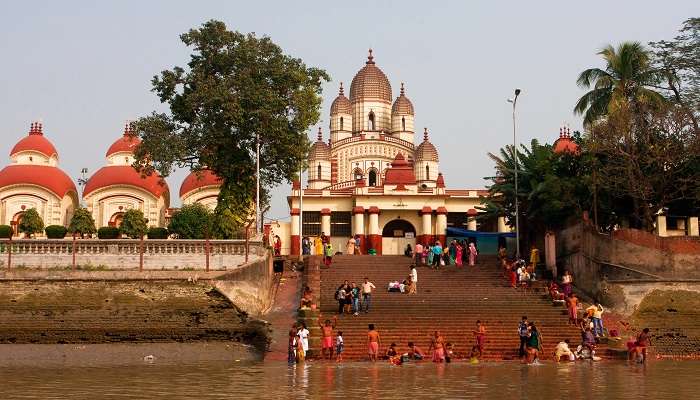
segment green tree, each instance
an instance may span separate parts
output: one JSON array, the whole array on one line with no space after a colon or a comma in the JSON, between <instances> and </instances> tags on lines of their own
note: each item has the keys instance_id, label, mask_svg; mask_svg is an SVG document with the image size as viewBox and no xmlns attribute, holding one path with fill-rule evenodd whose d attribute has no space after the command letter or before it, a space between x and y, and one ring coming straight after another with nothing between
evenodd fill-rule
<instances>
[{"instance_id":1,"label":"green tree","mask_svg":"<svg viewBox=\"0 0 700 400\"><path fill-rule=\"evenodd\" d=\"M221 239L232 239L241 238L245 228L239 216L236 216L229 208L217 208L213 216L213 231L214 237Z\"/></svg>"},{"instance_id":2,"label":"green tree","mask_svg":"<svg viewBox=\"0 0 700 400\"><path fill-rule=\"evenodd\" d=\"M79 208L75 210L75 211L71 219L68 230L72 234L80 234L81 236L94 234L97 231L94 219L91 213L85 208Z\"/></svg>"},{"instance_id":3,"label":"green tree","mask_svg":"<svg viewBox=\"0 0 700 400\"><path fill-rule=\"evenodd\" d=\"M644 109L653 109L663 104L665 100L663 96L651 88L657 85L661 78L660 73L651 67L651 53L638 42L623 42L615 49L611 44L597 53L602 56L606 63L605 69L593 68L584 70L579 76L577 82L580 87L587 89L593 88L580 98L574 108L574 112L584 116L584 125L589 126L601 118L621 110L630 110L637 115Z\"/></svg>"},{"instance_id":4,"label":"green tree","mask_svg":"<svg viewBox=\"0 0 700 400\"><path fill-rule=\"evenodd\" d=\"M199 203L194 203L189 205L184 205L178 212L174 214L168 227L169 231L175 234L181 239L204 239L205 237L213 235L212 229L213 213L205 206Z\"/></svg>"},{"instance_id":5,"label":"green tree","mask_svg":"<svg viewBox=\"0 0 700 400\"><path fill-rule=\"evenodd\" d=\"M223 207L229 210L234 222L240 226L248 217L254 197L256 177L256 142L260 141L260 177L262 188L266 191L278 184L291 181L305 159L309 148L309 142L306 133L309 127L319 121L321 101L321 83L330 79L324 70L306 66L300 59L287 55L269 38L229 31L223 22L212 20L180 36L183 43L193 49L187 68L175 67L153 78L153 90L170 109L168 114L154 113L139 120L136 124L136 129L143 142L136 150L134 167L148 174L155 170L167 177L175 167L187 167L192 170L210 169L223 179L216 212L223 217Z\"/></svg>"},{"instance_id":6,"label":"green tree","mask_svg":"<svg viewBox=\"0 0 700 400\"><path fill-rule=\"evenodd\" d=\"M44 228L44 223L41 217L35 208L30 208L23 213L19 226L19 231L28 235L30 238L32 234L39 233L43 232Z\"/></svg>"},{"instance_id":7,"label":"green tree","mask_svg":"<svg viewBox=\"0 0 700 400\"><path fill-rule=\"evenodd\" d=\"M124 234L133 239L140 238L146 234L148 229L147 225L147 221L144 217L144 214L140 210L134 209L129 209L124 213L121 226L119 227L120 233Z\"/></svg>"}]
</instances>

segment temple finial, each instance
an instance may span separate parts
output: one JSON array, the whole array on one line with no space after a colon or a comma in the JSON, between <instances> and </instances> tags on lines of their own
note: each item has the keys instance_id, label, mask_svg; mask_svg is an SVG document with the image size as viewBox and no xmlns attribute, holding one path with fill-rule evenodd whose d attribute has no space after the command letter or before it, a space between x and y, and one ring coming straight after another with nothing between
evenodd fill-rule
<instances>
[{"instance_id":1,"label":"temple finial","mask_svg":"<svg viewBox=\"0 0 700 400\"><path fill-rule=\"evenodd\" d=\"M400 96L401 95L405 95L404 82L401 82Z\"/></svg>"},{"instance_id":2,"label":"temple finial","mask_svg":"<svg viewBox=\"0 0 700 400\"><path fill-rule=\"evenodd\" d=\"M317 135L318 141L323 141L322 136L322 130L320 126L319 125L318 132L318 137Z\"/></svg>"},{"instance_id":3,"label":"temple finial","mask_svg":"<svg viewBox=\"0 0 700 400\"><path fill-rule=\"evenodd\" d=\"M424 127L424 141L428 141L428 131L427 127Z\"/></svg>"},{"instance_id":4,"label":"temple finial","mask_svg":"<svg viewBox=\"0 0 700 400\"><path fill-rule=\"evenodd\" d=\"M367 64L374 64L373 58L374 59L373 55L373 51L370 47L369 52Z\"/></svg>"},{"instance_id":5,"label":"temple finial","mask_svg":"<svg viewBox=\"0 0 700 400\"><path fill-rule=\"evenodd\" d=\"M339 95L344 95L344 93L343 82L340 82Z\"/></svg>"}]
</instances>

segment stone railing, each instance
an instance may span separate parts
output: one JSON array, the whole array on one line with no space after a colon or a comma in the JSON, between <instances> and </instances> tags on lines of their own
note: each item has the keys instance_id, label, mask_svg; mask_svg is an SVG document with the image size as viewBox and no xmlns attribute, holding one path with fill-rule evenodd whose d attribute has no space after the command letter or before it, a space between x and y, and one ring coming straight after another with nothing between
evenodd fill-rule
<instances>
[{"instance_id":1,"label":"stone railing","mask_svg":"<svg viewBox=\"0 0 700 400\"><path fill-rule=\"evenodd\" d=\"M0 242L0 254L4 256L0 261L1 267L100 269L110 270L117 269L207 269L223 270L237 266L246 262L250 259L263 256L266 251L261 241L229 240L135 240L128 239L108 240L90 239L68 240L45 240L25 239Z\"/></svg>"},{"instance_id":2,"label":"stone railing","mask_svg":"<svg viewBox=\"0 0 700 400\"><path fill-rule=\"evenodd\" d=\"M343 139L337 141L332 143L333 147L337 148L347 144L362 141L369 141L378 140L396 144L400 145L408 149L413 150L415 149L415 145L411 142L392 136L389 134L380 134L378 139L370 139L363 135L356 135Z\"/></svg>"},{"instance_id":3,"label":"stone railing","mask_svg":"<svg viewBox=\"0 0 700 400\"><path fill-rule=\"evenodd\" d=\"M325 188L323 189L326 190L337 190L350 188L354 188L356 184L356 180L350 180L348 181L347 181L336 183Z\"/></svg>"}]
</instances>

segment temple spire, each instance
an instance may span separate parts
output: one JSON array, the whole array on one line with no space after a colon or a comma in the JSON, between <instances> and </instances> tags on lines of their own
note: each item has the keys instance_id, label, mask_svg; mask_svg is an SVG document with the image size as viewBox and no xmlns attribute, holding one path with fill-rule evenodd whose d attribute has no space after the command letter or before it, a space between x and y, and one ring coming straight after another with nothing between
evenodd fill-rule
<instances>
[{"instance_id":1,"label":"temple spire","mask_svg":"<svg viewBox=\"0 0 700 400\"><path fill-rule=\"evenodd\" d=\"M372 52L373 54L373 51L370 47L369 51L368 60L366 63L367 64L374 64L373 58L374 59Z\"/></svg>"}]
</instances>

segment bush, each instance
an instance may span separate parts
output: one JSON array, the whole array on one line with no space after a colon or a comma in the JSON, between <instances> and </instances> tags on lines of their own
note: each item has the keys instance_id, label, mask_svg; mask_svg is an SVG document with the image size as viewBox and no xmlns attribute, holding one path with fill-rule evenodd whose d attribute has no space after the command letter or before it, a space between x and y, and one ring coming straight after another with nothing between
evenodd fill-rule
<instances>
[{"instance_id":1,"label":"bush","mask_svg":"<svg viewBox=\"0 0 700 400\"><path fill-rule=\"evenodd\" d=\"M147 221L141 211L136 209L129 209L124 213L122 223L119 229L121 233L125 234L132 239L140 238L148 232Z\"/></svg>"},{"instance_id":2,"label":"bush","mask_svg":"<svg viewBox=\"0 0 700 400\"><path fill-rule=\"evenodd\" d=\"M148 239L167 239L169 234L168 230L166 228L156 227L152 227L148 229L147 233Z\"/></svg>"},{"instance_id":3,"label":"bush","mask_svg":"<svg viewBox=\"0 0 700 400\"><path fill-rule=\"evenodd\" d=\"M43 232L44 228L44 223L41 217L35 208L31 208L23 212L21 220L19 224L19 231L26 234L29 238L33 234Z\"/></svg>"},{"instance_id":4,"label":"bush","mask_svg":"<svg viewBox=\"0 0 700 400\"><path fill-rule=\"evenodd\" d=\"M50 225L45 228L45 232L48 239L62 239L66 236L67 230L68 229L61 225Z\"/></svg>"},{"instance_id":5,"label":"bush","mask_svg":"<svg viewBox=\"0 0 700 400\"><path fill-rule=\"evenodd\" d=\"M12 235L13 231L11 226L7 225L0 225L0 238L6 239L10 239Z\"/></svg>"},{"instance_id":6,"label":"bush","mask_svg":"<svg viewBox=\"0 0 700 400\"><path fill-rule=\"evenodd\" d=\"M75 210L75 211L71 219L68 230L69 232L78 234L83 235L93 235L96 231L95 222L91 214L87 209L83 208L79 208Z\"/></svg>"},{"instance_id":7,"label":"bush","mask_svg":"<svg viewBox=\"0 0 700 400\"><path fill-rule=\"evenodd\" d=\"M175 234L181 239L204 239L212 230L211 226L213 218L213 213L205 206L198 203L188 205L184 205L178 212L174 214L168 227L170 233Z\"/></svg>"},{"instance_id":8,"label":"bush","mask_svg":"<svg viewBox=\"0 0 700 400\"><path fill-rule=\"evenodd\" d=\"M120 232L118 228L114 227L100 227L97 232L99 240L100 239L116 239L121 237Z\"/></svg>"}]
</instances>

